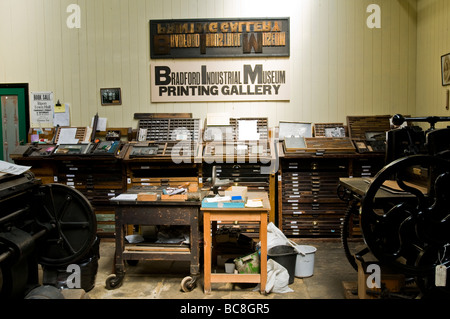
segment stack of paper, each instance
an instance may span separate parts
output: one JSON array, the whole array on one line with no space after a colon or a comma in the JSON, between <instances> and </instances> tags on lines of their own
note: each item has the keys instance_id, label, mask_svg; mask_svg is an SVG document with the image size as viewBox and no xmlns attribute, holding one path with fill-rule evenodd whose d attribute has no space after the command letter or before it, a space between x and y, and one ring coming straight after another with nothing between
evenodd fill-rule
<instances>
[{"instance_id":1,"label":"stack of paper","mask_svg":"<svg viewBox=\"0 0 450 319\"><path fill-rule=\"evenodd\" d=\"M256 208L263 207L263 204L262 199L249 199L245 205L245 207L252 208Z\"/></svg>"}]
</instances>

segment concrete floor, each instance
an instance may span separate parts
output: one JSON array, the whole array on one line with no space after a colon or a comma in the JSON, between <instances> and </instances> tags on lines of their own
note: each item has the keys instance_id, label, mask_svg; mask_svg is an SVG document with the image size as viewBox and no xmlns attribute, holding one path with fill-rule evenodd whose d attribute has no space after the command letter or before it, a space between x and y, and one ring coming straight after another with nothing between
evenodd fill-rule
<instances>
[{"instance_id":1,"label":"concrete floor","mask_svg":"<svg viewBox=\"0 0 450 319\"><path fill-rule=\"evenodd\" d=\"M99 267L94 288L88 292L89 299L221 299L345 299L346 295L343 286L343 282L357 282L357 273L346 259L340 240L301 240L300 244L313 246L317 248L314 258L315 262L313 276L306 278L295 278L294 283L288 286L295 292L283 293L271 293L264 295L254 290L255 286L249 287L244 287L238 284L225 283L227 284L212 283L212 293L206 295L203 291L203 275L199 278L196 288L190 292L183 292L180 288L181 280L189 274L189 263L182 262L152 261L139 262L136 266L127 266L127 271L121 287L111 290L105 289L105 280L112 272L113 266L114 242L102 240L100 246L100 252ZM365 245L361 242L351 243L353 250Z\"/></svg>"}]
</instances>

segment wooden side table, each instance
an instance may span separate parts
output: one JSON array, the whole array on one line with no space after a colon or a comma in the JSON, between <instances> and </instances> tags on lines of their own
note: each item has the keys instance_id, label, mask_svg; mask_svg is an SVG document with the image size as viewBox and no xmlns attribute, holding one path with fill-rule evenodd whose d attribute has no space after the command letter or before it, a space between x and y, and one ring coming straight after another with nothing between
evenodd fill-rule
<instances>
[{"instance_id":1,"label":"wooden side table","mask_svg":"<svg viewBox=\"0 0 450 319\"><path fill-rule=\"evenodd\" d=\"M266 192L248 192L248 199L254 199L259 198L263 199L263 207L255 208L200 208L203 213L204 225L204 293L211 293L211 283L224 283L228 282L237 283L260 283L260 291L264 294L267 280L267 221L270 210L270 203ZM261 243L260 266L260 274L241 274L211 273L212 255L212 246L211 223L215 230L218 221L227 222L260 222L259 237Z\"/></svg>"}]
</instances>

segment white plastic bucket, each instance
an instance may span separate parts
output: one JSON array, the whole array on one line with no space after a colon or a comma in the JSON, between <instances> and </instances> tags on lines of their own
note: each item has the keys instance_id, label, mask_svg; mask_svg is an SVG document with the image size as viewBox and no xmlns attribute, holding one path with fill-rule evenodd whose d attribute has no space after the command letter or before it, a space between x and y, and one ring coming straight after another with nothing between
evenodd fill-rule
<instances>
[{"instance_id":1,"label":"white plastic bucket","mask_svg":"<svg viewBox=\"0 0 450 319\"><path fill-rule=\"evenodd\" d=\"M296 247L306 255L298 253L296 259L295 277L299 277L301 278L313 276L315 252L318 250L315 247L307 245L297 245Z\"/></svg>"},{"instance_id":2,"label":"white plastic bucket","mask_svg":"<svg viewBox=\"0 0 450 319\"><path fill-rule=\"evenodd\" d=\"M233 274L235 269L235 264L233 260L234 259L229 259L225 262L224 267L225 265L225 272L229 274Z\"/></svg>"}]
</instances>

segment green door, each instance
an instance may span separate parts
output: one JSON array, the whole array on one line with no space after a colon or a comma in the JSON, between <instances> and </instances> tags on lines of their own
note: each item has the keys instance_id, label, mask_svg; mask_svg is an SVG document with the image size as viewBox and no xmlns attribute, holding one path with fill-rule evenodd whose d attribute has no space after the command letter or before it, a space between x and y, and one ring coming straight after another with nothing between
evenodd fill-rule
<instances>
[{"instance_id":1,"label":"green door","mask_svg":"<svg viewBox=\"0 0 450 319\"><path fill-rule=\"evenodd\" d=\"M0 111L2 119L0 123L0 139L1 143L0 150L0 160L11 162L13 162L10 158L9 154L13 152L18 145L27 142L27 134L29 127L28 84L0 84Z\"/></svg>"}]
</instances>

